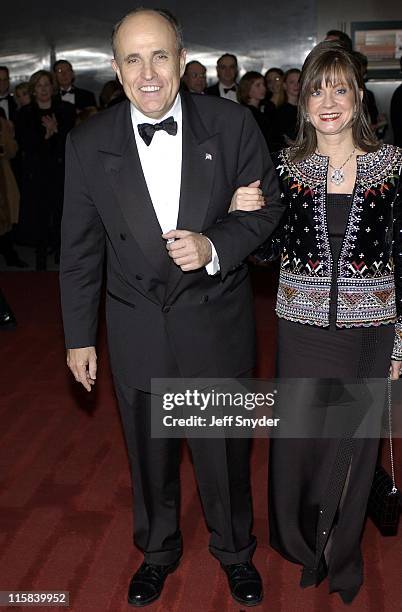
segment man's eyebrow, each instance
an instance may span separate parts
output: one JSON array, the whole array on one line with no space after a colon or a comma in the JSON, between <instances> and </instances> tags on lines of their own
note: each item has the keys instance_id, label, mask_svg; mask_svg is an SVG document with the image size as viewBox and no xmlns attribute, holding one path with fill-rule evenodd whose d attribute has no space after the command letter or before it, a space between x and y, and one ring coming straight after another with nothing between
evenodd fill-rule
<instances>
[{"instance_id":1,"label":"man's eyebrow","mask_svg":"<svg viewBox=\"0 0 402 612\"><path fill-rule=\"evenodd\" d=\"M141 54L139 53L133 52L124 57L124 61L128 61L131 59L136 59L141 58ZM152 52L153 57L154 56L160 54L165 54L169 55L169 51L168 51L165 49L159 49Z\"/></svg>"},{"instance_id":2,"label":"man's eyebrow","mask_svg":"<svg viewBox=\"0 0 402 612\"><path fill-rule=\"evenodd\" d=\"M131 59L139 58L140 56L140 54L138 53L131 53L124 57L124 61L127 61Z\"/></svg>"}]
</instances>

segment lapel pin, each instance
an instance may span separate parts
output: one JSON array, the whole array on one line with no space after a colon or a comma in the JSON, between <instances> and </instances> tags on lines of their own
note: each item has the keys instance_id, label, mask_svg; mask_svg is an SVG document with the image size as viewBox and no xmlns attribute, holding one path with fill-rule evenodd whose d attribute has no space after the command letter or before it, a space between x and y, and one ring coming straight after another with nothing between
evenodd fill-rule
<instances>
[{"instance_id":1,"label":"lapel pin","mask_svg":"<svg viewBox=\"0 0 402 612\"><path fill-rule=\"evenodd\" d=\"M212 160L212 155L210 153L206 153L205 156L205 160Z\"/></svg>"}]
</instances>

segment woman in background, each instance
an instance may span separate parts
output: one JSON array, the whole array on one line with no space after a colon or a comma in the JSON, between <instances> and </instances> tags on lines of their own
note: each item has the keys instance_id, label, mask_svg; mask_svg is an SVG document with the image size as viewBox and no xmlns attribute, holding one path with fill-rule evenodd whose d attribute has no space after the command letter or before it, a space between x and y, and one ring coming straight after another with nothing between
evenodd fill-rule
<instances>
[{"instance_id":1,"label":"woman in background","mask_svg":"<svg viewBox=\"0 0 402 612\"><path fill-rule=\"evenodd\" d=\"M29 82L21 82L15 87L14 94L18 109L31 103L31 96L29 92Z\"/></svg>"},{"instance_id":2,"label":"woman in background","mask_svg":"<svg viewBox=\"0 0 402 612\"><path fill-rule=\"evenodd\" d=\"M288 145L295 140L297 133L297 114L299 91L299 85L300 69L293 68L286 71L283 78L283 85L286 96L286 100L276 111L274 119L275 123L275 146L274 150L276 151L283 147Z\"/></svg>"},{"instance_id":3,"label":"woman in background","mask_svg":"<svg viewBox=\"0 0 402 612\"><path fill-rule=\"evenodd\" d=\"M16 136L20 148L21 162L21 220L18 236L19 241L36 247L36 270L46 270L48 249L53 251L58 262L60 250L60 228L62 209L64 181L64 150L67 133L75 125L76 115L74 106L66 102L58 101L54 96L54 87L51 73L41 69L32 75L29 81L29 89L32 99L31 103L21 108L18 112L16 124Z\"/></svg>"},{"instance_id":4,"label":"woman in background","mask_svg":"<svg viewBox=\"0 0 402 612\"><path fill-rule=\"evenodd\" d=\"M296 416L306 423L311 419L316 392L325 389L329 405L335 398L330 394L343 386L323 386L324 379L359 381L372 378L386 379L391 366L392 379L397 379L401 371L402 345L402 150L390 145L380 145L372 132L362 103L364 84L357 58L338 43L324 42L316 46L306 59L300 78L299 127L295 145L279 152L275 160L283 195L288 205L276 243L281 251L281 269L276 311L279 317L278 344L278 376L282 379L295 379L285 400L284 412L291 424ZM338 592L345 603L350 603L357 594L363 581L363 563L360 544L367 504L379 447L378 438L357 438L354 434L359 422L359 410L368 408L364 401L350 404L342 436L305 438L271 439L269 467L269 512L271 545L287 559L303 566L301 586L318 585L328 574L330 592ZM230 208L251 211L261 207L263 194L256 188L237 189ZM260 259L268 258L273 241L261 248ZM353 388L365 390L361 382ZM335 401L337 410L343 406Z\"/></svg>"},{"instance_id":5,"label":"woman in background","mask_svg":"<svg viewBox=\"0 0 402 612\"><path fill-rule=\"evenodd\" d=\"M266 88L263 75L255 71L250 71L245 73L239 82L237 90L237 97L239 102L243 105L248 107L252 113L263 134L268 145L268 147L272 138L272 131L271 124L266 114L263 110L263 105L266 94Z\"/></svg>"},{"instance_id":6,"label":"woman in background","mask_svg":"<svg viewBox=\"0 0 402 612\"><path fill-rule=\"evenodd\" d=\"M274 108L278 108L285 103L286 99L285 91L283 86L283 82L284 72L279 68L269 68L265 74L265 82L267 90L267 94L266 99L270 101Z\"/></svg>"},{"instance_id":7,"label":"woman in background","mask_svg":"<svg viewBox=\"0 0 402 612\"><path fill-rule=\"evenodd\" d=\"M19 206L20 196L15 177L10 165L10 160L14 159L17 152L17 144L14 137L14 129L12 123L6 119L3 109L0 109L1 112L0 117L0 253L4 256L7 266L12 266L22 268L27 267L26 263L22 261L14 247L12 231L19 218Z\"/></svg>"}]
</instances>

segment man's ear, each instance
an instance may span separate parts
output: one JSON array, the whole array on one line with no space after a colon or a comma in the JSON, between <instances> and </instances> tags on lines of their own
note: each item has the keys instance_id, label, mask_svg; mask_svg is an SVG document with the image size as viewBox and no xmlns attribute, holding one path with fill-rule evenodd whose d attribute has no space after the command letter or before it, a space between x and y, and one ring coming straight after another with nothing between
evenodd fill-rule
<instances>
[{"instance_id":1,"label":"man's ear","mask_svg":"<svg viewBox=\"0 0 402 612\"><path fill-rule=\"evenodd\" d=\"M122 83L122 81L119 67L114 57L111 62L112 68L115 73L117 76L120 83L121 85Z\"/></svg>"},{"instance_id":2,"label":"man's ear","mask_svg":"<svg viewBox=\"0 0 402 612\"><path fill-rule=\"evenodd\" d=\"M185 71L186 61L186 53L187 55L186 49L182 49L180 52L179 60L180 62L180 78L183 77L184 71Z\"/></svg>"}]
</instances>

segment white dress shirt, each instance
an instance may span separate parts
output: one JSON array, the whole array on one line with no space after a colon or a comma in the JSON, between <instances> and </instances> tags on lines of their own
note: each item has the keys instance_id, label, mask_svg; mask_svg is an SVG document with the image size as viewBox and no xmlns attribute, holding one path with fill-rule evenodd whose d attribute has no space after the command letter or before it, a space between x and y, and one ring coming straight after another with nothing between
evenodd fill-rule
<instances>
[{"instance_id":1,"label":"white dress shirt","mask_svg":"<svg viewBox=\"0 0 402 612\"><path fill-rule=\"evenodd\" d=\"M61 94L61 97L62 101L67 102L68 102L75 105L75 93L73 88L71 87L63 94Z\"/></svg>"},{"instance_id":2,"label":"white dress shirt","mask_svg":"<svg viewBox=\"0 0 402 612\"><path fill-rule=\"evenodd\" d=\"M162 233L166 233L171 230L177 229L181 183L182 153L182 111L180 95L177 95L175 102L169 112L159 119L153 119L141 113L135 106L131 103L131 117L135 139L143 172L150 196ZM143 123L156 124L171 116L177 123L177 133L174 137L163 130L156 131L149 146L147 146L138 131L138 125ZM214 246L210 240L212 248L212 261L205 267L208 274L216 274L219 270L219 261Z\"/></svg>"},{"instance_id":3,"label":"white dress shirt","mask_svg":"<svg viewBox=\"0 0 402 612\"><path fill-rule=\"evenodd\" d=\"M6 116L6 119L9 119L9 102L7 98L5 97L1 99L0 100L0 108L3 108L4 111Z\"/></svg>"},{"instance_id":4,"label":"white dress shirt","mask_svg":"<svg viewBox=\"0 0 402 612\"><path fill-rule=\"evenodd\" d=\"M219 87L220 97L222 97L235 102L238 103L237 95L236 91L231 91L225 92L225 89L229 89L228 88L224 86L220 81L219 83ZM234 82L233 85L236 89L237 91L237 86Z\"/></svg>"}]
</instances>

